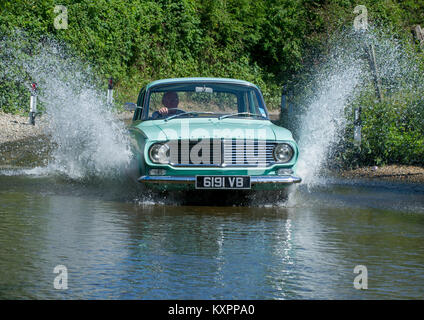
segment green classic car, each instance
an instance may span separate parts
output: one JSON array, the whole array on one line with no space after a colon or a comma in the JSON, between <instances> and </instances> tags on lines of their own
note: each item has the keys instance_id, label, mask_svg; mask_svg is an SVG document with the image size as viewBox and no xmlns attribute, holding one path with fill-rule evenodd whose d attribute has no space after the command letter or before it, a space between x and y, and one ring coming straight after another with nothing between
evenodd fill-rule
<instances>
[{"instance_id":1,"label":"green classic car","mask_svg":"<svg viewBox=\"0 0 424 320\"><path fill-rule=\"evenodd\" d=\"M270 120L262 94L258 87L246 81L218 78L178 78L154 81L142 88L138 97L130 130L133 150L136 160L137 181L151 188L163 190L207 190L216 189L239 190L258 190L281 189L294 183L298 183L302 180L295 174L298 155L298 147L289 130L273 124Z\"/></svg>"}]
</instances>

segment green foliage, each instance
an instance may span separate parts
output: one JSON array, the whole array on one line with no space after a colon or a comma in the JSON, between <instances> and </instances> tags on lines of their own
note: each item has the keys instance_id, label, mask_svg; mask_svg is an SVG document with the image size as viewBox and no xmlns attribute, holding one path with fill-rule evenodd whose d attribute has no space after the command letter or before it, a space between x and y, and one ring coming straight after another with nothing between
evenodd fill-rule
<instances>
[{"instance_id":1,"label":"green foliage","mask_svg":"<svg viewBox=\"0 0 424 320\"><path fill-rule=\"evenodd\" d=\"M362 145L361 155L362 161L371 164L375 162L377 164L398 163L409 164L424 164L424 105L423 101L410 101L406 100L400 101L393 101L387 100L382 103L378 103L372 106L364 109L364 121L363 132L364 142Z\"/></svg>"},{"instance_id":2,"label":"green foliage","mask_svg":"<svg viewBox=\"0 0 424 320\"><path fill-rule=\"evenodd\" d=\"M218 0L214 1L172 0L149 1L145 0L78 0L65 0L60 3L68 9L68 30L55 30L53 22L57 15L53 10L57 3L52 0L33 1L29 0L6 0L2 5L0 16L0 34L7 34L16 29L26 31L34 39L48 35L64 41L78 54L97 65L99 74L105 78L112 76L118 81L119 100L134 100L141 85L158 78L189 76L210 76L240 78L253 81L263 89L265 97L270 100L270 106L278 107L279 83L301 68L307 36L311 30L308 21L312 15L304 6L310 2L301 0L281 1ZM9 108L14 109L16 104L11 101Z\"/></svg>"},{"instance_id":3,"label":"green foliage","mask_svg":"<svg viewBox=\"0 0 424 320\"><path fill-rule=\"evenodd\" d=\"M327 52L330 36L352 26L355 15L352 10L359 2L352 0L324 0L320 1L302 0L154 0L63 0L59 2L68 8L68 30L56 30L53 25L56 15L53 10L58 3L53 0L3 0L0 4L0 38L17 30L25 31L35 41L46 36L53 37L65 42L80 57L94 65L99 78L106 79L111 76L117 81L117 102L135 101L140 87L153 80L170 77L207 76L239 78L253 82L261 87L268 107L274 109L280 107L281 85L289 83L307 84L313 66L321 63ZM373 104L374 98L370 95L362 99L366 121L364 128L364 143L360 156L345 149L343 156L348 163L359 161L365 163L398 161L404 163L423 163L423 116L418 117L414 112L423 109L423 104L417 96L406 99L390 100L382 104ZM369 23L383 25L412 43L410 29L415 24L424 24L424 0L387 0L383 1L365 0L360 3L368 7ZM22 80L29 81L24 75L17 76L18 72L6 75L5 65L0 63L0 108L8 112L24 111L29 95L28 88L22 85ZM419 63L424 71L424 57L422 51ZM417 44L412 44L411 48L419 52Z\"/></svg>"},{"instance_id":4,"label":"green foliage","mask_svg":"<svg viewBox=\"0 0 424 320\"><path fill-rule=\"evenodd\" d=\"M353 139L353 121L350 122L346 130L344 140L341 141L338 151L334 156L335 163L340 166L352 168L361 165L407 164L412 165L424 165L424 101L422 100L420 92L414 92L409 95L403 94L386 97L383 102L378 102L374 100L373 88L371 88L354 103L353 108L347 108L350 112L348 119L353 120L352 110L357 107L362 106L362 140L360 148L355 145Z\"/></svg>"}]
</instances>

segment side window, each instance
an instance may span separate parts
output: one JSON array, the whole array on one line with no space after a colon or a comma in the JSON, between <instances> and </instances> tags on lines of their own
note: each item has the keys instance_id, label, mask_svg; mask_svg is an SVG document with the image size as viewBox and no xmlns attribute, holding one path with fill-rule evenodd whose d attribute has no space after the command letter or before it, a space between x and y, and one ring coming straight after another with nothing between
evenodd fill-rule
<instances>
[{"instance_id":1,"label":"side window","mask_svg":"<svg viewBox=\"0 0 424 320\"><path fill-rule=\"evenodd\" d=\"M267 116L266 112L262 105L259 103L258 98L256 93L252 91L251 93L252 97L252 101L253 109L254 109L256 114L259 114L265 117Z\"/></svg>"},{"instance_id":2,"label":"side window","mask_svg":"<svg viewBox=\"0 0 424 320\"><path fill-rule=\"evenodd\" d=\"M250 90L250 91L243 93L243 102L244 106L243 111L249 112L253 114L260 115L264 117L266 117L266 113L264 109L260 104L258 100L258 98L256 94L253 90Z\"/></svg>"},{"instance_id":3,"label":"side window","mask_svg":"<svg viewBox=\"0 0 424 320\"><path fill-rule=\"evenodd\" d=\"M133 121L137 120L141 120L142 112L142 106L143 104L145 93L144 87L139 95L137 102L137 107L134 113L133 120Z\"/></svg>"},{"instance_id":4,"label":"side window","mask_svg":"<svg viewBox=\"0 0 424 320\"><path fill-rule=\"evenodd\" d=\"M263 105L258 103L258 107L260 114L264 117L268 117L267 111L266 110ZM257 96L255 94L255 96L257 100Z\"/></svg>"}]
</instances>

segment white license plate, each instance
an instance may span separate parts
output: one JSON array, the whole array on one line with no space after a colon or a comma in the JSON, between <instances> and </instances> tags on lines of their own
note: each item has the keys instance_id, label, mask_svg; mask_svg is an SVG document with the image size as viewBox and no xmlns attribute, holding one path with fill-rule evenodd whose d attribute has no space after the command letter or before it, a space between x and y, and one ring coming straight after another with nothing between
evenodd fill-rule
<instances>
[{"instance_id":1,"label":"white license plate","mask_svg":"<svg viewBox=\"0 0 424 320\"><path fill-rule=\"evenodd\" d=\"M198 189L250 189L251 187L250 176L196 176L196 183L195 188Z\"/></svg>"}]
</instances>

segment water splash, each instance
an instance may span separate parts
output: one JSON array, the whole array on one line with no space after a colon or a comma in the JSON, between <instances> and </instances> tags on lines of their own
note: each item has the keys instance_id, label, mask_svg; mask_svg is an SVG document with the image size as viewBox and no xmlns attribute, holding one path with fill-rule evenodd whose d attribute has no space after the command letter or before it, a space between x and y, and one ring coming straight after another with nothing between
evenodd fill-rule
<instances>
[{"instance_id":1,"label":"water splash","mask_svg":"<svg viewBox=\"0 0 424 320\"><path fill-rule=\"evenodd\" d=\"M24 32L17 32L12 36L1 40L2 56L8 59L2 63L8 65L5 70L9 77L13 76L15 80L29 85L31 81L36 81L40 90L38 98L45 109L44 117L48 120L45 130L55 148L52 152L52 158L43 170L50 173L61 173L73 179L82 179L93 176L98 177L108 177L119 176L130 163L131 155L130 146L124 123L117 119L112 109L106 104L104 92L101 92L93 76L93 70L76 57L62 44L50 39L44 39L40 42L33 41ZM21 69L17 74L11 70ZM40 167L34 170L40 173Z\"/></svg>"},{"instance_id":2,"label":"water splash","mask_svg":"<svg viewBox=\"0 0 424 320\"><path fill-rule=\"evenodd\" d=\"M318 174L326 160L330 147L340 139L340 135L346 124L346 118L344 112L345 107L352 96L361 80L362 69L355 60L348 64L343 61L334 60L331 64L333 67L328 75L320 81L316 96L303 116L300 125L300 132L299 143L300 155L297 172L302 178L304 183L311 185L317 183Z\"/></svg>"},{"instance_id":3,"label":"water splash","mask_svg":"<svg viewBox=\"0 0 424 320\"><path fill-rule=\"evenodd\" d=\"M344 138L346 126L353 119L352 103L367 91L373 91L372 76L365 48L372 44L375 46L379 74L386 94L395 92L403 94L416 90L416 85L420 84L422 90L422 81L418 81L416 76L420 74L416 57L395 36L380 29L372 29L363 34L350 31L340 34L330 41L329 51L324 63L319 66L309 81L301 99L306 107L302 109L299 121L298 139L300 154L297 171L303 182L309 188L326 182L322 174L328 159L331 158L337 147Z\"/></svg>"}]
</instances>

